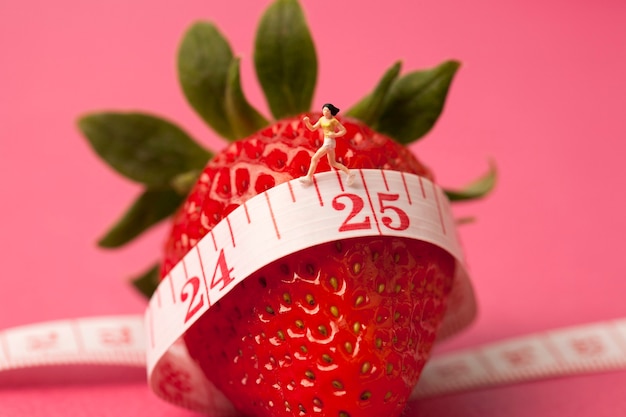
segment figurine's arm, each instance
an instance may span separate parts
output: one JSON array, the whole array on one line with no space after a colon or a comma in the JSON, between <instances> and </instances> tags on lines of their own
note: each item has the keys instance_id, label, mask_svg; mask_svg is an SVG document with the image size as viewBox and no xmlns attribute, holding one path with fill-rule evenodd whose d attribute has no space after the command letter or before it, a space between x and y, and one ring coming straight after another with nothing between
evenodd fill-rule
<instances>
[{"instance_id":1,"label":"figurine's arm","mask_svg":"<svg viewBox=\"0 0 626 417\"><path fill-rule=\"evenodd\" d=\"M338 137L342 136L346 134L347 130L338 120L337 122L337 126L338 130L334 133L333 137Z\"/></svg>"},{"instance_id":2,"label":"figurine's arm","mask_svg":"<svg viewBox=\"0 0 626 417\"><path fill-rule=\"evenodd\" d=\"M311 131L313 131L320 127L320 120L318 120L313 126L310 122L310 120L308 116L303 117L303 121L306 127Z\"/></svg>"}]
</instances>

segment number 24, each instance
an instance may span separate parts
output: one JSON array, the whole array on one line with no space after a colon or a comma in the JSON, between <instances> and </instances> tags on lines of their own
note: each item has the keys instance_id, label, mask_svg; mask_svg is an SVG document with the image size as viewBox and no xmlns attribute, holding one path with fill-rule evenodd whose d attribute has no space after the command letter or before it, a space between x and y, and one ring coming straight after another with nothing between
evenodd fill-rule
<instances>
[{"instance_id":1,"label":"number 24","mask_svg":"<svg viewBox=\"0 0 626 417\"><path fill-rule=\"evenodd\" d=\"M180 298L183 303L190 299L186 316L184 322L187 323L204 305L204 294L200 293L200 279L194 275L186 281L182 288ZM222 285L219 291L224 290L224 288L235 280L231 274L233 269L228 267L223 248L219 254L211 281L210 288L211 289L215 288L221 281ZM191 288L191 293L187 293L186 289L189 285Z\"/></svg>"}]
</instances>

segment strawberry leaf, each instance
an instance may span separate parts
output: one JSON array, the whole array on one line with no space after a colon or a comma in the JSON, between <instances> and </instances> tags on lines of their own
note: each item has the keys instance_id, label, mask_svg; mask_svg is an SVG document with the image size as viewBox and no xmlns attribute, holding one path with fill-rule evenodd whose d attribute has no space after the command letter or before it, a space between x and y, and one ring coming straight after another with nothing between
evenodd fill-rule
<instances>
[{"instance_id":1,"label":"strawberry leaf","mask_svg":"<svg viewBox=\"0 0 626 417\"><path fill-rule=\"evenodd\" d=\"M309 111L311 106L317 75L317 60L315 48L302 10L297 0L278 0L271 4L261 19L257 32L255 42L254 59L257 76L264 92L273 116L278 119Z\"/></svg>"},{"instance_id":2,"label":"strawberry leaf","mask_svg":"<svg viewBox=\"0 0 626 417\"><path fill-rule=\"evenodd\" d=\"M229 43L212 23L204 22L197 22L188 29L184 36L178 51L178 74L180 83L187 100L196 111L218 134L230 140L237 139L224 107L224 99L227 83L227 77L229 68L233 59L233 54Z\"/></svg>"},{"instance_id":3,"label":"strawberry leaf","mask_svg":"<svg viewBox=\"0 0 626 417\"><path fill-rule=\"evenodd\" d=\"M187 195L191 190L197 181L200 175L201 170L192 170L187 172L180 174L174 177L170 182L171 188L181 195Z\"/></svg>"},{"instance_id":4,"label":"strawberry leaf","mask_svg":"<svg viewBox=\"0 0 626 417\"><path fill-rule=\"evenodd\" d=\"M122 113L104 112L85 116L79 119L78 126L98 155L117 171L128 178L151 187L169 186L169 182L178 175L196 169L202 169L209 158L211 154L192 139L180 128L164 119L141 113Z\"/></svg>"},{"instance_id":5,"label":"strawberry leaf","mask_svg":"<svg viewBox=\"0 0 626 417\"><path fill-rule=\"evenodd\" d=\"M117 248L129 242L154 225L173 214L180 205L184 199L185 195L182 195L171 189L149 189L144 191L123 216L107 234L98 241L99 246L106 248Z\"/></svg>"},{"instance_id":6,"label":"strawberry leaf","mask_svg":"<svg viewBox=\"0 0 626 417\"><path fill-rule=\"evenodd\" d=\"M131 280L132 285L142 294L149 299L156 290L158 286L159 280L159 271L160 269L158 264L155 264L143 273L137 277Z\"/></svg>"},{"instance_id":7,"label":"strawberry leaf","mask_svg":"<svg viewBox=\"0 0 626 417\"><path fill-rule=\"evenodd\" d=\"M489 171L485 174L464 187L457 190L444 189L444 191L450 201L466 201L478 199L483 197L490 193L495 187L497 176L497 169L495 163L491 160Z\"/></svg>"},{"instance_id":8,"label":"strawberry leaf","mask_svg":"<svg viewBox=\"0 0 626 417\"><path fill-rule=\"evenodd\" d=\"M391 87L383 104L384 108L378 119L372 126L375 130L388 135L401 143L406 144L413 142L425 135L435 124L443 109L449 87L456 72L460 65L457 61L447 61L432 69L412 72L395 81Z\"/></svg>"},{"instance_id":9,"label":"strawberry leaf","mask_svg":"<svg viewBox=\"0 0 626 417\"><path fill-rule=\"evenodd\" d=\"M240 76L240 59L236 58L232 60L228 73L227 83L225 93L225 107L227 115L233 129L234 133L237 138L244 138L254 133L269 124L265 118L249 104L244 95L241 87Z\"/></svg>"},{"instance_id":10,"label":"strawberry leaf","mask_svg":"<svg viewBox=\"0 0 626 417\"><path fill-rule=\"evenodd\" d=\"M384 100L392 84L398 77L401 67L401 63L397 62L389 69L385 73L383 77L379 82L374 91L365 97L346 112L346 115L357 118L366 124L370 126L374 125L378 120L384 108L383 106Z\"/></svg>"}]
</instances>

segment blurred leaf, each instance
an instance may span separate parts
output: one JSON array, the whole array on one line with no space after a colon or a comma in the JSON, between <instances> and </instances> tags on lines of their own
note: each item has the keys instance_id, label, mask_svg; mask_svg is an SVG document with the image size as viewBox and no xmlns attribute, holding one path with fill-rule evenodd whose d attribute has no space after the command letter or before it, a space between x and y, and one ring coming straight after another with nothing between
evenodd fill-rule
<instances>
[{"instance_id":1,"label":"blurred leaf","mask_svg":"<svg viewBox=\"0 0 626 417\"><path fill-rule=\"evenodd\" d=\"M389 90L392 84L398 77L401 67L401 62L397 62L392 67L387 70L372 93L369 94L361 100L349 110L346 113L347 116L355 117L370 127L375 125L384 109L383 104Z\"/></svg>"},{"instance_id":2,"label":"blurred leaf","mask_svg":"<svg viewBox=\"0 0 626 417\"><path fill-rule=\"evenodd\" d=\"M220 135L230 140L237 139L226 113L224 101L227 84L228 71L233 59L233 55L229 43L218 30L214 24L206 22L197 22L188 29L184 36L178 52L178 72L179 80L186 98L199 115Z\"/></svg>"},{"instance_id":3,"label":"blurred leaf","mask_svg":"<svg viewBox=\"0 0 626 417\"><path fill-rule=\"evenodd\" d=\"M387 94L383 105L384 109L375 124L371 127L380 132L386 134L404 144L410 143L422 137L434 126L442 111L450 85L455 74L460 65L457 61L447 61L432 69L412 72L395 81Z\"/></svg>"},{"instance_id":4,"label":"blurred leaf","mask_svg":"<svg viewBox=\"0 0 626 417\"><path fill-rule=\"evenodd\" d=\"M203 170L193 170L180 174L175 177L170 181L170 185L172 189L181 195L188 195L194 185L197 181L202 171Z\"/></svg>"},{"instance_id":5,"label":"blurred leaf","mask_svg":"<svg viewBox=\"0 0 626 417\"><path fill-rule=\"evenodd\" d=\"M142 193L140 197L136 200L130 208L108 233L98 242L101 247L110 248L114 248L119 247L129 242L154 225L173 214L183 201L185 196L178 193L172 189L148 189Z\"/></svg>"},{"instance_id":6,"label":"blurred leaf","mask_svg":"<svg viewBox=\"0 0 626 417\"><path fill-rule=\"evenodd\" d=\"M132 285L142 294L149 299L156 290L158 286L159 280L159 271L160 269L159 264L155 264L146 271L139 276L131 280Z\"/></svg>"},{"instance_id":7,"label":"blurred leaf","mask_svg":"<svg viewBox=\"0 0 626 417\"><path fill-rule=\"evenodd\" d=\"M255 109L251 106L245 97L241 87L240 76L240 58L235 58L231 63L228 74L227 84L225 94L225 107L228 118L233 129L234 135L238 138L244 138L254 133L269 124L267 120Z\"/></svg>"},{"instance_id":8,"label":"blurred leaf","mask_svg":"<svg viewBox=\"0 0 626 417\"><path fill-rule=\"evenodd\" d=\"M94 113L83 117L78 122L79 127L99 156L122 175L151 187L168 186L169 182L178 175L196 169L202 169L212 154L199 145L177 126L161 118L140 113Z\"/></svg>"},{"instance_id":9,"label":"blurred leaf","mask_svg":"<svg viewBox=\"0 0 626 417\"><path fill-rule=\"evenodd\" d=\"M278 119L309 111L311 106L317 75L317 59L314 44L302 10L297 0L278 0L271 4L263 16L256 34L254 56L256 72L273 116Z\"/></svg>"},{"instance_id":10,"label":"blurred leaf","mask_svg":"<svg viewBox=\"0 0 626 417\"><path fill-rule=\"evenodd\" d=\"M490 160L490 167L488 172L479 178L459 190L455 190L443 189L450 201L456 202L461 201L475 200L483 197L490 193L495 188L497 177L497 169L494 162Z\"/></svg>"}]
</instances>

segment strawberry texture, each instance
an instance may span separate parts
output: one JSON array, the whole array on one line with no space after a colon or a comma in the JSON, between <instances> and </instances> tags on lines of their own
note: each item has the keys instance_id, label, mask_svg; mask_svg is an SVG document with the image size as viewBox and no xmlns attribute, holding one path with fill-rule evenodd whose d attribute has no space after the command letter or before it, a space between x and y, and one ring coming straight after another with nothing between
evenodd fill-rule
<instances>
[{"instance_id":1,"label":"strawberry texture","mask_svg":"<svg viewBox=\"0 0 626 417\"><path fill-rule=\"evenodd\" d=\"M325 243L282 258L262 268L232 290L196 322L183 336L190 354L205 373L244 415L252 417L330 416L336 417L393 416L400 415L428 357L445 310L446 297L451 287L455 264L451 255L431 244L411 239L384 236L351 239ZM253 135L231 144L208 163L184 203L174 216L171 232L165 246L161 277L165 275L195 244L229 213L245 201L270 188L306 174L312 154L323 144L319 132L311 132L301 123L302 115L279 121ZM355 120L342 118L347 134L337 140L337 160L352 169L367 168L398 170L432 178L431 172L418 161L407 148ZM319 164L317 172L331 170L325 158Z\"/></svg>"}]
</instances>

